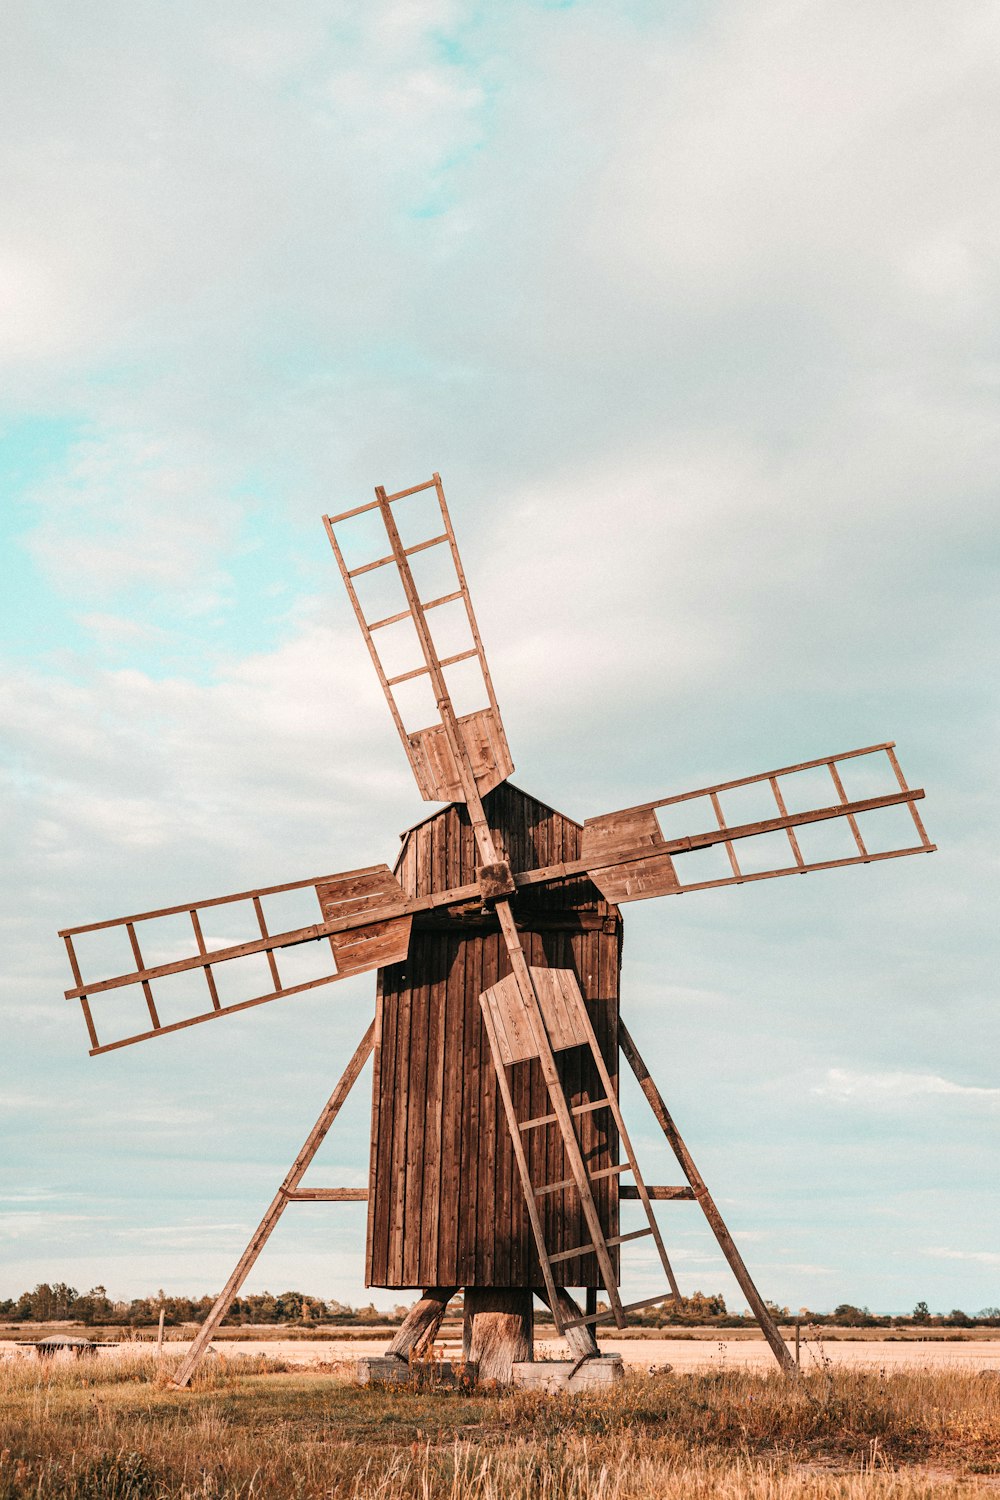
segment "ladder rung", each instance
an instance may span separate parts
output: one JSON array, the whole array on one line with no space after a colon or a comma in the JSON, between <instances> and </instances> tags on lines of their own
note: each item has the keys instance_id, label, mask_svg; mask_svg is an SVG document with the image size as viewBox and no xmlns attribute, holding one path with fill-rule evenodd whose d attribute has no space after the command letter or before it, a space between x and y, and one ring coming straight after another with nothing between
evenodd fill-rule
<instances>
[{"instance_id":1,"label":"ladder rung","mask_svg":"<svg viewBox=\"0 0 1000 1500\"><path fill-rule=\"evenodd\" d=\"M536 1198L558 1191L576 1186L575 1179L570 1178L560 1181L533 1189ZM627 1163L609 1167L588 1173L588 1180L593 1181L614 1176L630 1169Z\"/></svg>"},{"instance_id":2,"label":"ladder rung","mask_svg":"<svg viewBox=\"0 0 1000 1500\"><path fill-rule=\"evenodd\" d=\"M446 658L442 658L439 663L442 668L470 658L478 656L478 650L474 647Z\"/></svg>"},{"instance_id":3,"label":"ladder rung","mask_svg":"<svg viewBox=\"0 0 1000 1500\"><path fill-rule=\"evenodd\" d=\"M364 504L344 512L338 515L324 518L333 526L364 513L378 508L378 501L376 500Z\"/></svg>"},{"instance_id":4,"label":"ladder rung","mask_svg":"<svg viewBox=\"0 0 1000 1500\"><path fill-rule=\"evenodd\" d=\"M385 680L388 686L392 686L415 678L419 676L429 673L430 668L425 665L420 667Z\"/></svg>"},{"instance_id":5,"label":"ladder rung","mask_svg":"<svg viewBox=\"0 0 1000 1500\"><path fill-rule=\"evenodd\" d=\"M459 589L422 604L421 608L425 611L456 600L463 598L463 590Z\"/></svg>"},{"instance_id":6,"label":"ladder rung","mask_svg":"<svg viewBox=\"0 0 1000 1500\"><path fill-rule=\"evenodd\" d=\"M396 687L397 682L409 682L412 676L422 676L430 670L430 666L415 666L413 672L400 672L398 676L388 676L384 679L390 687ZM473 645L471 651L461 651L452 657L442 657L438 662L438 666L454 666L455 661L467 661L479 653Z\"/></svg>"},{"instance_id":7,"label":"ladder rung","mask_svg":"<svg viewBox=\"0 0 1000 1500\"><path fill-rule=\"evenodd\" d=\"M442 534L402 549L404 554L408 556L418 552L449 541L447 532Z\"/></svg>"},{"instance_id":8,"label":"ladder rung","mask_svg":"<svg viewBox=\"0 0 1000 1500\"><path fill-rule=\"evenodd\" d=\"M373 622L368 623L367 627L370 632L412 617L410 609L406 609L397 613Z\"/></svg>"},{"instance_id":9,"label":"ladder rung","mask_svg":"<svg viewBox=\"0 0 1000 1500\"><path fill-rule=\"evenodd\" d=\"M557 1116L552 1113L520 1123L519 1129L523 1131L557 1122ZM603 1107L610 1103L606 1098L573 1107L570 1112L572 1116L578 1116Z\"/></svg>"},{"instance_id":10,"label":"ladder rung","mask_svg":"<svg viewBox=\"0 0 1000 1500\"><path fill-rule=\"evenodd\" d=\"M580 1255L594 1253L595 1248L594 1244L586 1244L567 1251L548 1256L550 1263L555 1263L570 1259ZM610 1248L653 1233L652 1229L648 1227L625 1234L608 1238L604 1241L605 1245Z\"/></svg>"},{"instance_id":11,"label":"ladder rung","mask_svg":"<svg viewBox=\"0 0 1000 1500\"><path fill-rule=\"evenodd\" d=\"M613 1310L609 1309L603 1312L573 1319L563 1323L564 1330L579 1326L613 1320L614 1316ZM657 1305L665 1301L674 1300L674 1295L671 1291L657 1296L622 1305L622 1312L626 1313Z\"/></svg>"},{"instance_id":12,"label":"ladder rung","mask_svg":"<svg viewBox=\"0 0 1000 1500\"><path fill-rule=\"evenodd\" d=\"M533 1189L534 1195L536 1199L558 1191L560 1191L575 1186L575 1179L571 1178L538 1187Z\"/></svg>"},{"instance_id":13,"label":"ladder rung","mask_svg":"<svg viewBox=\"0 0 1000 1500\"><path fill-rule=\"evenodd\" d=\"M396 561L396 557L393 553L348 571L347 576L353 578ZM440 535L402 549L403 555L408 556L429 548L449 541L448 533Z\"/></svg>"},{"instance_id":14,"label":"ladder rung","mask_svg":"<svg viewBox=\"0 0 1000 1500\"><path fill-rule=\"evenodd\" d=\"M352 579L356 577L396 561L394 553L388 555L370 562L348 571L347 577Z\"/></svg>"},{"instance_id":15,"label":"ladder rung","mask_svg":"<svg viewBox=\"0 0 1000 1500\"><path fill-rule=\"evenodd\" d=\"M391 504L397 500L422 491L435 487L436 482L433 478L429 480L395 493L386 495L386 500Z\"/></svg>"},{"instance_id":16,"label":"ladder rung","mask_svg":"<svg viewBox=\"0 0 1000 1500\"><path fill-rule=\"evenodd\" d=\"M404 620L413 618L411 612L409 608L375 621L367 623L367 627L370 632ZM452 602L463 597L463 591L461 589L421 604L421 609L425 612L430 609L435 608L448 602Z\"/></svg>"}]
</instances>

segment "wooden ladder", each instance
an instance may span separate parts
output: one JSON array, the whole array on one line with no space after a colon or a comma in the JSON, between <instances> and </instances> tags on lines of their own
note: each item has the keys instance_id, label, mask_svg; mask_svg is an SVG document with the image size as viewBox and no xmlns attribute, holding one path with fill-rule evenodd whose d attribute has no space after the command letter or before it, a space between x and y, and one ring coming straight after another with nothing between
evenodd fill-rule
<instances>
[{"instance_id":1,"label":"wooden ladder","mask_svg":"<svg viewBox=\"0 0 1000 1500\"><path fill-rule=\"evenodd\" d=\"M573 971L530 966L536 1013L533 1017L514 974L483 992L480 1001L513 1149L546 1288L558 1333L581 1324L612 1320L623 1328L627 1313L680 1295L618 1102L615 1088ZM513 1066L578 1045L589 1047L604 1095L571 1107L553 1066L543 1070L553 1112L525 1120L518 1120L507 1070ZM611 1249L644 1237L653 1238L670 1290L655 1297L628 1304L621 1303ZM566 1320L559 1310L553 1266L592 1253L596 1255L611 1309ZM642 1203L647 1222L644 1228L610 1237L604 1234L593 1193L594 1182L630 1171L634 1176L637 1199ZM586 1243L551 1254L545 1244L539 1202L547 1195L576 1188L591 1237ZM583 1158L573 1119L606 1108L614 1119L626 1161L590 1172ZM533 1184L523 1137L528 1131L558 1125L573 1175L551 1183Z\"/></svg>"}]
</instances>

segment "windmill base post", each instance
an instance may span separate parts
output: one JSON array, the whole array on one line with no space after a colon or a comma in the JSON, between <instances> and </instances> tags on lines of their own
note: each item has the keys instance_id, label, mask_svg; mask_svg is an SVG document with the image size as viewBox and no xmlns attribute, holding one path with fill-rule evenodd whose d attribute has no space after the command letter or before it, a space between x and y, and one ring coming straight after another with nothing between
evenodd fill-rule
<instances>
[{"instance_id":1,"label":"windmill base post","mask_svg":"<svg viewBox=\"0 0 1000 1500\"><path fill-rule=\"evenodd\" d=\"M513 1365L531 1360L533 1349L532 1289L528 1288L473 1287L465 1289L465 1307L463 1337L463 1355L477 1366L479 1380L484 1383L511 1384L513 1379Z\"/></svg>"},{"instance_id":2,"label":"windmill base post","mask_svg":"<svg viewBox=\"0 0 1000 1500\"><path fill-rule=\"evenodd\" d=\"M425 1289L421 1297L411 1309L385 1351L386 1357L408 1362L422 1357L431 1346L443 1319L449 1301L455 1295L457 1288L434 1288Z\"/></svg>"}]
</instances>

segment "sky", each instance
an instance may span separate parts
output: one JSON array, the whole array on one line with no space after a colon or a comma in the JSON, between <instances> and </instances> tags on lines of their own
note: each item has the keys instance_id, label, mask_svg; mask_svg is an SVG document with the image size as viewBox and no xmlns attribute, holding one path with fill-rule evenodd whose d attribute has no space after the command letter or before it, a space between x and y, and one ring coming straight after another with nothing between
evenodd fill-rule
<instances>
[{"instance_id":1,"label":"sky","mask_svg":"<svg viewBox=\"0 0 1000 1500\"><path fill-rule=\"evenodd\" d=\"M577 819L706 784L893 739L938 853L627 907L621 1008L763 1292L784 1306L975 1311L1000 1304L996 729L1000 12L986 0L801 0L472 4L458 0L214 5L11 0L0 62L0 424L3 1029L0 1296L55 1279L121 1296L219 1289L373 1014L372 974L91 1060L58 928L393 859L401 830L424 814L323 533L321 517L442 473L520 785ZM390 1307L398 1295L364 1289L364 1205L291 1206L247 1284ZM659 1215L684 1290L740 1296L696 1207L666 1203ZM366 1072L315 1163L314 1184L365 1184L370 1098ZM646 1103L626 1082L622 1098L647 1181L677 1180ZM626 1258L626 1294L659 1290L652 1262Z\"/></svg>"}]
</instances>

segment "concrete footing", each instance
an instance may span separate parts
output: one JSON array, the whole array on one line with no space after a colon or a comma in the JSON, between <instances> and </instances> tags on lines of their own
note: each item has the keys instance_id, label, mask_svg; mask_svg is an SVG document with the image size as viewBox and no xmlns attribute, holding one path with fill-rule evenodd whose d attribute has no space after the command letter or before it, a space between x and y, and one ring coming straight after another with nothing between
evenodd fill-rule
<instances>
[{"instance_id":1,"label":"concrete footing","mask_svg":"<svg viewBox=\"0 0 1000 1500\"><path fill-rule=\"evenodd\" d=\"M478 1371L475 1363L449 1360L412 1360L408 1362L391 1356L360 1356L357 1361L355 1377L356 1383L364 1385L409 1385L424 1388L442 1386L468 1389L475 1385Z\"/></svg>"},{"instance_id":2,"label":"concrete footing","mask_svg":"<svg viewBox=\"0 0 1000 1500\"><path fill-rule=\"evenodd\" d=\"M566 1392L573 1393L607 1387L624 1379L624 1366L620 1354L609 1354L585 1359L582 1363L575 1361L544 1361L518 1362L513 1365L513 1385L517 1388L536 1390L552 1394Z\"/></svg>"}]
</instances>

